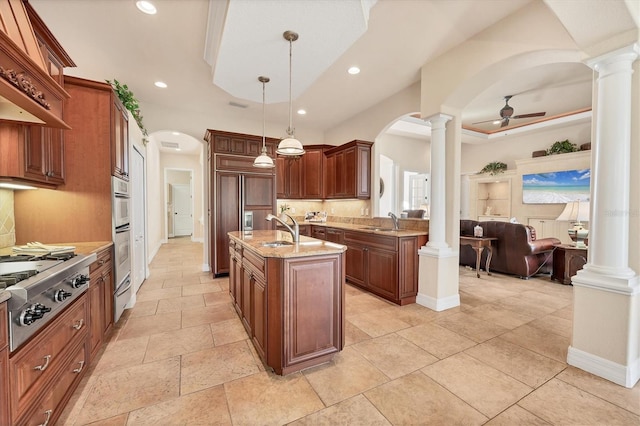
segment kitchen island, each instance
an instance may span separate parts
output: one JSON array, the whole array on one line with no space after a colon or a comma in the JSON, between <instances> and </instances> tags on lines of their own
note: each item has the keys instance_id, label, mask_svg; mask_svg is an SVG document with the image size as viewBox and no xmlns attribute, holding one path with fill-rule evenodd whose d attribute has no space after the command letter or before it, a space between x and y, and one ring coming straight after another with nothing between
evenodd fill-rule
<instances>
[{"instance_id":1,"label":"kitchen island","mask_svg":"<svg viewBox=\"0 0 640 426\"><path fill-rule=\"evenodd\" d=\"M278 374L284 375L326 362L344 348L344 286L345 278L344 245L301 236L299 242L293 242L290 234L282 231L253 231L252 233L240 232L228 232L230 261L229 290L232 302L261 359Z\"/></svg>"}]
</instances>

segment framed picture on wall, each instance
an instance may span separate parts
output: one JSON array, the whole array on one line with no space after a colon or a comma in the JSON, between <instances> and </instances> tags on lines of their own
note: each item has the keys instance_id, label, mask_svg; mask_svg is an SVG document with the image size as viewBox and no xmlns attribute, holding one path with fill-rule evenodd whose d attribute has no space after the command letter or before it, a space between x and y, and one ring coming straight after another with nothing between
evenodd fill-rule
<instances>
[{"instance_id":1,"label":"framed picture on wall","mask_svg":"<svg viewBox=\"0 0 640 426\"><path fill-rule=\"evenodd\" d=\"M523 204L557 204L575 201L588 201L590 197L590 169L584 169L582 170L570 170L544 173L528 174L522 176L522 182Z\"/></svg>"}]
</instances>

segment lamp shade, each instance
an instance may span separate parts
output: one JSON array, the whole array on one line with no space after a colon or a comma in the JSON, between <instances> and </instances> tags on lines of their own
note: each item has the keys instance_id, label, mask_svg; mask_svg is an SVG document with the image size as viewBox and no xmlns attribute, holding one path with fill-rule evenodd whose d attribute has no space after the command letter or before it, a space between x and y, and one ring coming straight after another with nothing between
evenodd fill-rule
<instances>
[{"instance_id":1,"label":"lamp shade","mask_svg":"<svg viewBox=\"0 0 640 426\"><path fill-rule=\"evenodd\" d=\"M565 208L557 218L556 220L560 221L583 222L589 222L590 206L590 201L574 201L566 204Z\"/></svg>"},{"instance_id":2,"label":"lamp shade","mask_svg":"<svg viewBox=\"0 0 640 426\"><path fill-rule=\"evenodd\" d=\"M297 156L305 154L302 143L298 140L292 137L288 137L280 141L276 153L286 156Z\"/></svg>"},{"instance_id":3,"label":"lamp shade","mask_svg":"<svg viewBox=\"0 0 640 426\"><path fill-rule=\"evenodd\" d=\"M260 155L254 159L253 167L266 168L271 168L275 167L275 165L272 158L268 156L268 155L265 148L264 147Z\"/></svg>"}]
</instances>

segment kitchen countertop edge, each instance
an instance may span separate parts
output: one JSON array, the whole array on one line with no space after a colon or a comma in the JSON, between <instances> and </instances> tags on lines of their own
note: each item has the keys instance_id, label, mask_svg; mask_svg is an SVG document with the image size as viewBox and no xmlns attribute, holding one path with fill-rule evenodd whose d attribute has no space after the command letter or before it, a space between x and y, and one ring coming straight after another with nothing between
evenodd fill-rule
<instances>
[{"instance_id":1,"label":"kitchen countertop edge","mask_svg":"<svg viewBox=\"0 0 640 426\"><path fill-rule=\"evenodd\" d=\"M236 231L227 233L231 239L254 251L262 257L281 258L290 258L316 256L327 254L333 254L345 252L347 248L345 245L338 244L304 236L300 236L299 242L293 243L290 232L263 230L261 231L244 232ZM262 244L270 241L286 241L292 244L278 247L266 247Z\"/></svg>"},{"instance_id":2,"label":"kitchen countertop edge","mask_svg":"<svg viewBox=\"0 0 640 426\"><path fill-rule=\"evenodd\" d=\"M427 231L403 229L390 231L380 231L366 228L375 226L373 225L366 225L337 222L310 222L306 221L304 222L299 222L299 225L306 225L321 226L345 230L350 230L375 234L399 237L429 235ZM383 226L378 226L381 228L386 228Z\"/></svg>"}]
</instances>

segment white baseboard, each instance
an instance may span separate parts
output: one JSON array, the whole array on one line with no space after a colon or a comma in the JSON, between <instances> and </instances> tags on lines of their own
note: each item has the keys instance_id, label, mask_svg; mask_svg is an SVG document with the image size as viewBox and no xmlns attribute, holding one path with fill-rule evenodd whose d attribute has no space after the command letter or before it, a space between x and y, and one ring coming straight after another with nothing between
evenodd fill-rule
<instances>
[{"instance_id":1,"label":"white baseboard","mask_svg":"<svg viewBox=\"0 0 640 426\"><path fill-rule=\"evenodd\" d=\"M205 263L206 264L202 264L202 271L207 272L209 272L211 270L209 264Z\"/></svg>"},{"instance_id":2,"label":"white baseboard","mask_svg":"<svg viewBox=\"0 0 640 426\"><path fill-rule=\"evenodd\" d=\"M631 388L640 380L640 358L636 359L631 365L625 366L575 348L571 346L568 349L567 363L571 365L608 380L624 387Z\"/></svg>"},{"instance_id":3,"label":"white baseboard","mask_svg":"<svg viewBox=\"0 0 640 426\"><path fill-rule=\"evenodd\" d=\"M416 303L438 312L460 306L460 298L458 294L444 298L437 299L420 293L419 292L416 298Z\"/></svg>"}]
</instances>

